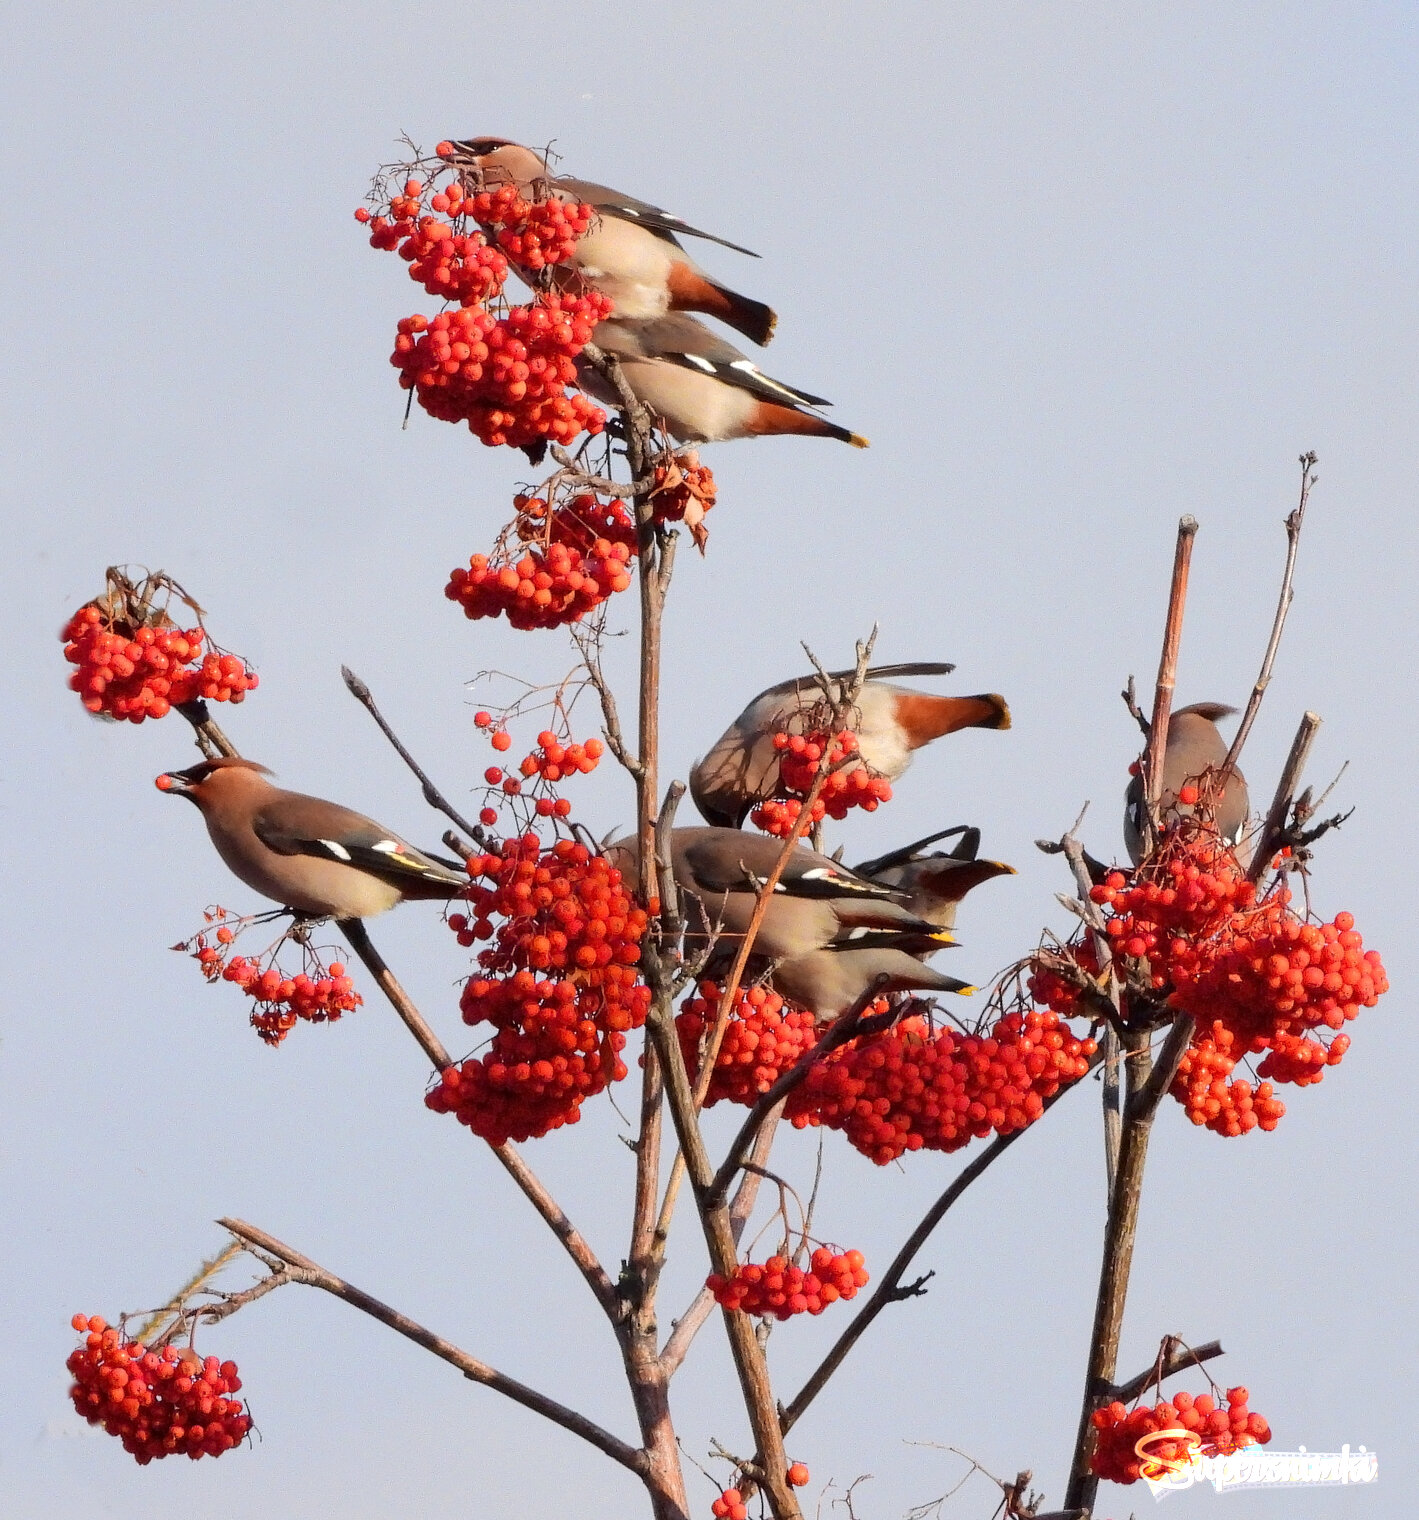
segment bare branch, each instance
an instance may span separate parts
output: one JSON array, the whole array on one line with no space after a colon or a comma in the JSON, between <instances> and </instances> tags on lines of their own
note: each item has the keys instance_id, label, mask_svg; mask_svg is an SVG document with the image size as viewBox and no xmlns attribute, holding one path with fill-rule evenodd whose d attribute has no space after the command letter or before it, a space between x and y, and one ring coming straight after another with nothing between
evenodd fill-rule
<instances>
[{"instance_id":1,"label":"bare branch","mask_svg":"<svg viewBox=\"0 0 1419 1520\"><path fill-rule=\"evenodd\" d=\"M756 1135L750 1158L754 1168L744 1172L729 1209L731 1231L736 1247L755 1205L763 1176L762 1169L769 1157L782 1111L781 1107L771 1113ZM710 1289L702 1288L686 1312L677 1320L661 1354L661 1363L668 1378L683 1361L696 1334L713 1311L715 1300Z\"/></svg>"},{"instance_id":2,"label":"bare branch","mask_svg":"<svg viewBox=\"0 0 1419 1520\"><path fill-rule=\"evenodd\" d=\"M581 1232L575 1227L552 1195L532 1171L514 1145L506 1142L490 1149L558 1239L591 1288L593 1293L613 1323L619 1323L625 1311L614 1285Z\"/></svg>"},{"instance_id":3,"label":"bare branch","mask_svg":"<svg viewBox=\"0 0 1419 1520\"><path fill-rule=\"evenodd\" d=\"M454 1064L447 1051L373 945L361 919L345 919L337 921L337 925L437 1071L443 1071Z\"/></svg>"},{"instance_id":4,"label":"bare branch","mask_svg":"<svg viewBox=\"0 0 1419 1520\"><path fill-rule=\"evenodd\" d=\"M570 631L601 704L603 719L603 730L608 748L625 770L634 778L640 778L640 761L632 754L625 739L613 690L605 677L601 662L600 640L604 630L604 615L590 626L573 625Z\"/></svg>"},{"instance_id":5,"label":"bare branch","mask_svg":"<svg viewBox=\"0 0 1419 1520\"><path fill-rule=\"evenodd\" d=\"M1157 831L1157 806L1161 796L1163 770L1185 606L1191 555L1198 524L1189 514L1179 520L1165 631L1143 770L1145 802L1143 833L1150 848Z\"/></svg>"},{"instance_id":6,"label":"bare branch","mask_svg":"<svg viewBox=\"0 0 1419 1520\"><path fill-rule=\"evenodd\" d=\"M481 827L468 821L448 802L397 736L376 705L367 685L347 667L342 665L341 674L347 688L372 717L385 736L419 781L425 801L481 845L486 844L486 834Z\"/></svg>"},{"instance_id":7,"label":"bare branch","mask_svg":"<svg viewBox=\"0 0 1419 1520\"><path fill-rule=\"evenodd\" d=\"M1100 1396L1130 1404L1150 1387L1163 1381L1192 1366L1198 1366L1225 1354L1219 1341L1214 1340L1196 1348L1189 1347L1176 1336L1164 1337L1159 1359L1148 1370L1121 1384L1111 1385L1100 1391Z\"/></svg>"},{"instance_id":8,"label":"bare branch","mask_svg":"<svg viewBox=\"0 0 1419 1520\"><path fill-rule=\"evenodd\" d=\"M1130 714L1137 724L1145 740L1147 739L1150 731L1150 724L1137 702L1135 677L1130 675L1126 686L1121 696Z\"/></svg>"},{"instance_id":9,"label":"bare branch","mask_svg":"<svg viewBox=\"0 0 1419 1520\"><path fill-rule=\"evenodd\" d=\"M1136 1234L1143 1176L1156 1103L1147 1090L1153 1065L1147 1032L1131 1031L1124 1034L1127 1088L1117 1173L1109 1201L1099 1283L1081 1413L1064 1507L1092 1510L1099 1480L1088 1468L1096 1433L1090 1419L1099 1401L1097 1390L1113 1381Z\"/></svg>"},{"instance_id":10,"label":"bare branch","mask_svg":"<svg viewBox=\"0 0 1419 1520\"><path fill-rule=\"evenodd\" d=\"M175 709L192 727L197 745L206 758L236 757L238 752L235 746L211 717L206 700L199 698L178 705Z\"/></svg>"},{"instance_id":11,"label":"bare branch","mask_svg":"<svg viewBox=\"0 0 1419 1520\"><path fill-rule=\"evenodd\" d=\"M498 1392L578 1436L642 1478L648 1468L645 1454L561 1403L500 1372L305 1257L267 1233L238 1219L224 1218L217 1221L238 1238L278 1258L293 1269L290 1279L325 1291L374 1318L459 1369L465 1377Z\"/></svg>"},{"instance_id":12,"label":"bare branch","mask_svg":"<svg viewBox=\"0 0 1419 1520\"><path fill-rule=\"evenodd\" d=\"M1250 881L1258 882L1266 870L1284 831L1296 789L1308 758L1309 752L1322 721L1318 714L1308 710L1303 716L1286 759L1268 814L1256 841L1248 873Z\"/></svg>"},{"instance_id":13,"label":"bare branch","mask_svg":"<svg viewBox=\"0 0 1419 1520\"><path fill-rule=\"evenodd\" d=\"M1293 581L1301 531L1310 491L1317 478L1312 471L1318 459L1313 451L1300 455L1301 481L1298 505L1285 520L1287 550L1281 587L1271 632L1260 670L1237 731L1226 757L1218 771L1214 785L1219 796L1237 764L1269 683L1293 596Z\"/></svg>"},{"instance_id":14,"label":"bare branch","mask_svg":"<svg viewBox=\"0 0 1419 1520\"><path fill-rule=\"evenodd\" d=\"M888 1305L922 1293L927 1278L905 1285L902 1280L913 1259L954 1204L981 1175L1023 1135L1037 1128L1044 1114L1030 1126L997 1138L964 1168L930 1208L899 1251L877 1287L782 1414L781 1423L785 1435L799 1419L874 1320ZM1043 1106L1046 1112L1068 1092L1082 1083L1082 1079L1058 1090ZM1097 1053L1090 1062L1091 1069L1101 1059Z\"/></svg>"}]
</instances>

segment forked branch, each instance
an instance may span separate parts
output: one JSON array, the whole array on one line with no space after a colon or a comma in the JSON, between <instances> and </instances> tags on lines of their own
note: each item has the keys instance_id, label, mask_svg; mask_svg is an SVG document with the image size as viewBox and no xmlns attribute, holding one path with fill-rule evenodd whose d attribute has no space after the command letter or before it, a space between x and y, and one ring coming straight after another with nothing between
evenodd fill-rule
<instances>
[{"instance_id":1,"label":"forked branch","mask_svg":"<svg viewBox=\"0 0 1419 1520\"><path fill-rule=\"evenodd\" d=\"M375 1319L459 1369L464 1376L499 1393L581 1438L642 1478L646 1471L646 1455L574 1410L490 1366L396 1310L325 1269L266 1232L238 1219L224 1218L217 1222L245 1243L287 1265L287 1280L319 1288Z\"/></svg>"}]
</instances>

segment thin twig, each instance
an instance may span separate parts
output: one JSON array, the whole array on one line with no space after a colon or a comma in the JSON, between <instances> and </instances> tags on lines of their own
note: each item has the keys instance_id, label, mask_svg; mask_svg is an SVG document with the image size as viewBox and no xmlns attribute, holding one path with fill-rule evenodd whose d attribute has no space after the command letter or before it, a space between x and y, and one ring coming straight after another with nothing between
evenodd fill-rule
<instances>
[{"instance_id":1,"label":"thin twig","mask_svg":"<svg viewBox=\"0 0 1419 1520\"><path fill-rule=\"evenodd\" d=\"M490 1149L562 1245L589 1285L595 1297L615 1325L622 1319L624 1308L614 1285L585 1238L572 1223L551 1193L530 1168L514 1145L505 1142Z\"/></svg>"},{"instance_id":2,"label":"thin twig","mask_svg":"<svg viewBox=\"0 0 1419 1520\"><path fill-rule=\"evenodd\" d=\"M1121 1045L1116 1027L1111 1023L1105 1025L1102 1034L1101 1056L1102 1060L1101 1096L1106 1167L1106 1186L1108 1194L1112 1193L1116 1178L1122 1126L1120 1073Z\"/></svg>"},{"instance_id":3,"label":"thin twig","mask_svg":"<svg viewBox=\"0 0 1419 1520\"><path fill-rule=\"evenodd\" d=\"M551 1229L587 1281L597 1299L614 1324L619 1322L623 1311L614 1286L584 1237L572 1224L554 1198L527 1165L513 1145L506 1143L490 1149ZM373 946L361 920L342 920L338 924L438 1073L456 1064Z\"/></svg>"},{"instance_id":4,"label":"thin twig","mask_svg":"<svg viewBox=\"0 0 1419 1520\"><path fill-rule=\"evenodd\" d=\"M1130 1403L1150 1387L1163 1381L1192 1366L1198 1366L1225 1354L1220 1341L1211 1341L1195 1348L1189 1347L1178 1338L1171 1336L1165 1338L1162 1358L1147 1370L1121 1384L1112 1385L1100 1391L1100 1396L1126 1403Z\"/></svg>"},{"instance_id":5,"label":"thin twig","mask_svg":"<svg viewBox=\"0 0 1419 1520\"><path fill-rule=\"evenodd\" d=\"M347 667L342 665L341 674L346 687L371 716L404 762L420 782L424 799L432 807L441 813L480 845L485 844L487 836L481 827L468 821L449 803L398 737L378 708L366 683Z\"/></svg>"},{"instance_id":6,"label":"thin twig","mask_svg":"<svg viewBox=\"0 0 1419 1520\"><path fill-rule=\"evenodd\" d=\"M890 1304L921 1293L930 1274L911 1284L902 1285L902 1279L909 1265L946 1214L974 1182L1020 1137L1036 1128L1043 1117L1069 1090L1082 1084L1082 1079L1061 1088L1044 1103L1041 1116L1024 1129L999 1136L963 1169L929 1209L899 1251L872 1294L783 1412L781 1423L785 1434L799 1419L879 1313ZM1098 1052L1090 1061L1090 1069L1099 1062Z\"/></svg>"},{"instance_id":7,"label":"thin twig","mask_svg":"<svg viewBox=\"0 0 1419 1520\"><path fill-rule=\"evenodd\" d=\"M633 778L640 778L640 761L632 754L625 738L614 693L604 674L601 663L600 640L604 631L604 610L590 626L573 625L571 633L601 705L603 718L603 735L613 756Z\"/></svg>"},{"instance_id":8,"label":"thin twig","mask_svg":"<svg viewBox=\"0 0 1419 1520\"><path fill-rule=\"evenodd\" d=\"M576 1411L500 1372L282 1243L271 1235L239 1219L223 1218L218 1223L242 1240L280 1259L293 1269L291 1280L321 1289L369 1315L457 1368L468 1378L494 1390L578 1436L639 1476L646 1475L646 1453L629 1445Z\"/></svg>"},{"instance_id":9,"label":"thin twig","mask_svg":"<svg viewBox=\"0 0 1419 1520\"><path fill-rule=\"evenodd\" d=\"M1301 483L1298 504L1285 520L1287 550L1281 587L1270 636L1259 673L1235 736L1213 784L1219 797L1236 766L1270 680L1293 596L1293 580L1301 532L1310 491L1317 478L1312 471L1318 457L1313 451L1300 455Z\"/></svg>"}]
</instances>

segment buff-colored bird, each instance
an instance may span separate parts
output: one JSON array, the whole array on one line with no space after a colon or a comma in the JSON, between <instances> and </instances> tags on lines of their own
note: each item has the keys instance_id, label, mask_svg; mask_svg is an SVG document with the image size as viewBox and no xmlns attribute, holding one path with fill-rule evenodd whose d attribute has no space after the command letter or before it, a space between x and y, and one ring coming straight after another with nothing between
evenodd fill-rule
<instances>
[{"instance_id":1,"label":"buff-colored bird","mask_svg":"<svg viewBox=\"0 0 1419 1520\"><path fill-rule=\"evenodd\" d=\"M345 919L370 917L409 899L450 899L468 886L468 875L460 867L425 854L367 817L329 801L276 788L268 779L267 769L247 759L221 758L157 777L158 789L193 802L201 812L213 844L230 870L251 888L299 914Z\"/></svg>"}]
</instances>

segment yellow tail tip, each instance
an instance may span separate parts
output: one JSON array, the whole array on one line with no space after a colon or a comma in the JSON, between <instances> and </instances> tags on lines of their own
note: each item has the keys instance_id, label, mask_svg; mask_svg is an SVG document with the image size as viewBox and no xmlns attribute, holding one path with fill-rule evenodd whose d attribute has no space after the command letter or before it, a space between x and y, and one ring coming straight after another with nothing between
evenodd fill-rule
<instances>
[{"instance_id":1,"label":"yellow tail tip","mask_svg":"<svg viewBox=\"0 0 1419 1520\"><path fill-rule=\"evenodd\" d=\"M847 440L854 448L866 448L870 446L870 441L866 438L860 435L854 433L849 435Z\"/></svg>"}]
</instances>

